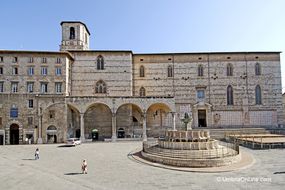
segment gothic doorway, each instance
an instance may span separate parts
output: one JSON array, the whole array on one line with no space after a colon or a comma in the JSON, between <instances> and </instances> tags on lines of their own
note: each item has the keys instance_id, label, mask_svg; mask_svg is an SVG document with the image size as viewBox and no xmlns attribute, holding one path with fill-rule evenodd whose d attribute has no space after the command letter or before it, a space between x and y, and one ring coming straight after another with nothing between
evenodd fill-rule
<instances>
[{"instance_id":1,"label":"gothic doorway","mask_svg":"<svg viewBox=\"0 0 285 190\"><path fill-rule=\"evenodd\" d=\"M57 134L56 136L57 132L57 128L54 126L49 126L47 129L47 143L57 143Z\"/></svg>"},{"instance_id":2,"label":"gothic doorway","mask_svg":"<svg viewBox=\"0 0 285 190\"><path fill-rule=\"evenodd\" d=\"M207 127L206 116L206 110L198 110L198 127Z\"/></svg>"},{"instance_id":3,"label":"gothic doorway","mask_svg":"<svg viewBox=\"0 0 285 190\"><path fill-rule=\"evenodd\" d=\"M10 144L12 145L19 144L19 126L16 124L12 124L10 127Z\"/></svg>"}]
</instances>

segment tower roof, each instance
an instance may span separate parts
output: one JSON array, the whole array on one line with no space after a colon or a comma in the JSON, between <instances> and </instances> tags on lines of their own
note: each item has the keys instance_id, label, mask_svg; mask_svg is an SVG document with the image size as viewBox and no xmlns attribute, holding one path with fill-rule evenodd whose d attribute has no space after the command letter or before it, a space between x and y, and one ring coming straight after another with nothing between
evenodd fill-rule
<instances>
[{"instance_id":1,"label":"tower roof","mask_svg":"<svg viewBox=\"0 0 285 190\"><path fill-rule=\"evenodd\" d=\"M88 32L89 35L91 35L86 25L85 25L86 24L80 21L63 21L59 24L61 25L65 23L78 23L84 25L84 28L85 27L87 32Z\"/></svg>"}]
</instances>

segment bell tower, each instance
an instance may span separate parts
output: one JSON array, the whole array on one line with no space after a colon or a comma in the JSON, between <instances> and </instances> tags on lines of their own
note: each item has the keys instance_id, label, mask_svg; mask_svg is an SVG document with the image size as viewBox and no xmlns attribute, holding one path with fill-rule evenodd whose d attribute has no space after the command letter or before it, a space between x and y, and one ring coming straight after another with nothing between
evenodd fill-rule
<instances>
[{"instance_id":1,"label":"bell tower","mask_svg":"<svg viewBox=\"0 0 285 190\"><path fill-rule=\"evenodd\" d=\"M62 33L62 39L60 47L60 51L77 50L89 50L89 41L90 33L86 25L83 23L79 21L63 21L62 23L61 21Z\"/></svg>"}]
</instances>

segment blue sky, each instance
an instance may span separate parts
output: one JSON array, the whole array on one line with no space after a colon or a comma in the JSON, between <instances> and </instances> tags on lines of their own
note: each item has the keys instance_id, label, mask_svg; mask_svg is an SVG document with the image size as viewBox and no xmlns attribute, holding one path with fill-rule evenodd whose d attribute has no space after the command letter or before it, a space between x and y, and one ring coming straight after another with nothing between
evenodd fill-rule
<instances>
[{"instance_id":1,"label":"blue sky","mask_svg":"<svg viewBox=\"0 0 285 190\"><path fill-rule=\"evenodd\" d=\"M131 50L135 53L164 52L200 52L223 51L282 51L281 62L285 61L285 0L279 0L156 0L59 0L0 0L0 14L1 22L0 49L17 50L47 50L58 51L61 38L60 22L64 20L78 20L86 23L91 33L90 48L101 50ZM285 92L285 65L281 63L283 79L282 85Z\"/></svg>"}]
</instances>

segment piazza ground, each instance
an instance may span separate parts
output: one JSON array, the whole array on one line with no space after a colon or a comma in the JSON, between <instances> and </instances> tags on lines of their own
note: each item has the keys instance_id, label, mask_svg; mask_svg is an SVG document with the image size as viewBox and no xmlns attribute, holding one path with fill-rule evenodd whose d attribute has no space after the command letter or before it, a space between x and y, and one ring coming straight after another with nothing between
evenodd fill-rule
<instances>
[{"instance_id":1,"label":"piazza ground","mask_svg":"<svg viewBox=\"0 0 285 190\"><path fill-rule=\"evenodd\" d=\"M121 190L159 189L215 189L283 189L285 184L285 149L258 150L242 149L252 154L255 160L254 164L248 168L231 172L217 173L207 173L185 172L170 170L154 167L136 162L128 157L128 153L141 148L141 142L123 142L111 143L99 142L97 143L83 144L76 147L59 147L59 144L45 145L20 145L0 146L0 189L6 190L15 189L19 189L23 190L28 189L50 189L54 190L61 189L77 190L94 189L112 189ZM88 174L83 175L80 168L82 159L87 159L88 163ZM34 152L37 146L40 150L40 160L34 161Z\"/></svg>"}]
</instances>

